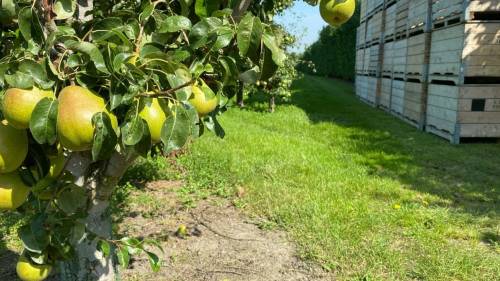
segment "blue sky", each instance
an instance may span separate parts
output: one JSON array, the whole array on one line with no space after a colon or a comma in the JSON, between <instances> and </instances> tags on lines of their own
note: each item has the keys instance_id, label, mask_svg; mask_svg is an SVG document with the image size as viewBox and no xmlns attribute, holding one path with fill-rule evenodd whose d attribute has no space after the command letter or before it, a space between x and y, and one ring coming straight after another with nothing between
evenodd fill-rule
<instances>
[{"instance_id":1,"label":"blue sky","mask_svg":"<svg viewBox=\"0 0 500 281\"><path fill-rule=\"evenodd\" d=\"M327 25L322 19L319 12L319 6L311 6L304 2L305 1L297 0L292 7L286 10L283 14L274 18L274 22L284 25L289 32L297 36L298 36L299 41L297 45L292 51L301 52L308 46L313 43L318 39L320 30Z\"/></svg>"}]
</instances>

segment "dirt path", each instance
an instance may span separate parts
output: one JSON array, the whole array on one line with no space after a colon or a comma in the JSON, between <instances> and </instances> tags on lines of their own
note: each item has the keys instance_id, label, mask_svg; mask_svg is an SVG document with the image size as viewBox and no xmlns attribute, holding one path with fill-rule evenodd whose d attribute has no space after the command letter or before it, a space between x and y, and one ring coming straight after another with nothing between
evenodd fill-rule
<instances>
[{"instance_id":1,"label":"dirt path","mask_svg":"<svg viewBox=\"0 0 500 281\"><path fill-rule=\"evenodd\" d=\"M139 215L134 218L125 218L122 224L131 230L130 234L161 237L170 234L168 239L162 242L165 252L163 257L164 265L159 273L151 273L147 259L133 261L132 268L124 272L123 280L130 281L148 280L191 281L254 281L261 280L272 281L333 280L334 278L319 267L300 260L296 255L296 247L288 241L284 232L276 231L261 230L255 222L246 217L228 201L216 198L208 199L198 203L196 208L189 210L177 210L178 206L172 198L172 182L156 182L146 186L157 200L170 203L158 214L149 220ZM187 225L187 231L190 235L184 238L178 237L175 233L180 225ZM137 213L148 212L148 207L140 206L131 206Z\"/></svg>"},{"instance_id":2,"label":"dirt path","mask_svg":"<svg viewBox=\"0 0 500 281\"><path fill-rule=\"evenodd\" d=\"M132 237L157 238L166 252L161 255L163 262L160 272L155 273L151 271L148 260L143 256L132 259L130 268L121 272L123 281L143 281L147 280L162 281L323 281L335 280L332 275L324 271L317 265L305 262L299 259L294 244L289 241L283 231L263 230L258 227L259 223L245 216L227 200L212 198L199 202L196 207L188 210L180 209L175 190L183 183L180 182L158 181L146 185L143 190L134 190L128 196L127 204L120 207L118 229L120 234ZM0 272L1 280L10 281L16 280L15 265L17 254L9 252L0 255ZM187 235L182 237L176 233L180 225L186 225ZM50 281L56 281L57 277L53 276Z\"/></svg>"}]
</instances>

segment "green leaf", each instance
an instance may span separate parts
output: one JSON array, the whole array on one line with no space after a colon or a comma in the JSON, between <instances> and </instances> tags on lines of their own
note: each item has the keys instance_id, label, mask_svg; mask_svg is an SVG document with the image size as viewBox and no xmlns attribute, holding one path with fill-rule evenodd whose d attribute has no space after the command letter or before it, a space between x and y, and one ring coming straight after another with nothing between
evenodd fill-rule
<instances>
[{"instance_id":1,"label":"green leaf","mask_svg":"<svg viewBox=\"0 0 500 281\"><path fill-rule=\"evenodd\" d=\"M142 118L137 115L135 115L122 126L122 140L124 145L131 146L135 145L140 142L143 137L145 129L145 125L147 126Z\"/></svg>"},{"instance_id":2,"label":"green leaf","mask_svg":"<svg viewBox=\"0 0 500 281\"><path fill-rule=\"evenodd\" d=\"M275 63L279 66L283 66L286 56L283 50L280 48L275 39L275 37L268 33L265 33L262 37L263 42L266 47L272 52L272 58Z\"/></svg>"},{"instance_id":3,"label":"green leaf","mask_svg":"<svg viewBox=\"0 0 500 281\"><path fill-rule=\"evenodd\" d=\"M161 266L161 262L158 256L155 254L151 252L147 251L145 251L148 257L150 264L151 267L154 272L158 272L159 271Z\"/></svg>"},{"instance_id":4,"label":"green leaf","mask_svg":"<svg viewBox=\"0 0 500 281\"><path fill-rule=\"evenodd\" d=\"M260 74L260 70L258 66L254 66L253 68L246 71L240 74L239 77L240 80L245 83L252 84L256 82L259 78Z\"/></svg>"},{"instance_id":5,"label":"green leaf","mask_svg":"<svg viewBox=\"0 0 500 281\"><path fill-rule=\"evenodd\" d=\"M98 245L98 249L102 252L105 257L109 257L111 251L111 247L109 243L110 242L108 242L104 240L99 240Z\"/></svg>"},{"instance_id":6,"label":"green leaf","mask_svg":"<svg viewBox=\"0 0 500 281\"><path fill-rule=\"evenodd\" d=\"M75 214L78 210L82 210L86 208L88 197L85 188L78 186L74 184L69 184L71 185L66 186L64 190L60 193L56 201L56 202L60 209L64 211L68 215Z\"/></svg>"},{"instance_id":7,"label":"green leaf","mask_svg":"<svg viewBox=\"0 0 500 281\"><path fill-rule=\"evenodd\" d=\"M219 60L220 64L222 65L224 69L224 73L223 84L226 85L231 85L235 84L239 74L237 66L235 61L234 58L230 57L226 56L228 57L221 57Z\"/></svg>"},{"instance_id":8,"label":"green leaf","mask_svg":"<svg viewBox=\"0 0 500 281\"><path fill-rule=\"evenodd\" d=\"M127 268L129 266L130 258L130 256L127 247L122 247L118 249L116 255L117 253L117 258L120 264L123 268Z\"/></svg>"},{"instance_id":9,"label":"green leaf","mask_svg":"<svg viewBox=\"0 0 500 281\"><path fill-rule=\"evenodd\" d=\"M18 235L25 249L31 252L37 253L41 253L45 249L45 245L37 240L34 234L32 233L30 225L26 225L21 227L18 231Z\"/></svg>"},{"instance_id":10,"label":"green leaf","mask_svg":"<svg viewBox=\"0 0 500 281\"><path fill-rule=\"evenodd\" d=\"M214 12L218 10L221 3L221 1L219 0L196 0L195 5L195 13L198 17L202 18L210 16Z\"/></svg>"},{"instance_id":11,"label":"green leaf","mask_svg":"<svg viewBox=\"0 0 500 281\"><path fill-rule=\"evenodd\" d=\"M211 40L216 40L217 36L216 32L218 28L222 25L222 21L217 18L209 17L211 18L205 18L200 21L193 26L189 35L189 39L191 44L191 48L196 49L201 47L207 44Z\"/></svg>"},{"instance_id":12,"label":"green leaf","mask_svg":"<svg viewBox=\"0 0 500 281\"><path fill-rule=\"evenodd\" d=\"M120 67L133 55L130 53L120 53L116 55L113 60L113 66L114 72L120 72L118 71L122 68Z\"/></svg>"},{"instance_id":13,"label":"green leaf","mask_svg":"<svg viewBox=\"0 0 500 281\"><path fill-rule=\"evenodd\" d=\"M32 12L31 7L25 7L20 10L18 17L18 21L19 29L22 35L26 41L28 41L32 39L31 27L32 23Z\"/></svg>"},{"instance_id":14,"label":"green leaf","mask_svg":"<svg viewBox=\"0 0 500 281\"><path fill-rule=\"evenodd\" d=\"M34 81L37 85L44 89L46 89L50 88L54 85L54 81L49 81L47 74L43 66L43 64L30 60L25 60L20 63L19 67L19 71L29 75Z\"/></svg>"},{"instance_id":15,"label":"green leaf","mask_svg":"<svg viewBox=\"0 0 500 281\"><path fill-rule=\"evenodd\" d=\"M167 75L167 79L171 88L173 88L179 86L188 82L191 80L191 74L186 70L182 68L180 68L176 70L174 74L169 74ZM177 99L181 101L187 101L191 95L191 87L183 87L175 92L176 94Z\"/></svg>"},{"instance_id":16,"label":"green leaf","mask_svg":"<svg viewBox=\"0 0 500 281\"><path fill-rule=\"evenodd\" d=\"M217 39L212 48L212 49L216 51L223 48L227 47L230 43L234 36L234 34L233 29L227 26L223 26L217 29L217 35L218 35Z\"/></svg>"},{"instance_id":17,"label":"green leaf","mask_svg":"<svg viewBox=\"0 0 500 281\"><path fill-rule=\"evenodd\" d=\"M182 148L188 140L192 132L192 127L193 121L187 111L183 105L175 105L172 109L173 114L169 114L166 121L163 126L161 136L162 141L165 146L164 151L166 153Z\"/></svg>"},{"instance_id":18,"label":"green leaf","mask_svg":"<svg viewBox=\"0 0 500 281\"><path fill-rule=\"evenodd\" d=\"M181 6L181 14L184 16L188 16L191 10L191 6L194 0L179 0L179 2Z\"/></svg>"},{"instance_id":19,"label":"green leaf","mask_svg":"<svg viewBox=\"0 0 500 281\"><path fill-rule=\"evenodd\" d=\"M92 157L94 161L103 160L110 158L114 150L117 143L117 136L112 126L110 117L107 113L101 112L97 112L92 118L92 122L95 129L92 148Z\"/></svg>"},{"instance_id":20,"label":"green leaf","mask_svg":"<svg viewBox=\"0 0 500 281\"><path fill-rule=\"evenodd\" d=\"M258 64L260 47L262 34L263 30L261 22L259 18L254 16L250 13L247 13L242 19L238 25L237 42L238 47L240 55L244 57L248 57L256 64Z\"/></svg>"},{"instance_id":21,"label":"green leaf","mask_svg":"<svg viewBox=\"0 0 500 281\"><path fill-rule=\"evenodd\" d=\"M263 51L263 55L264 57L262 63L260 80L266 81L272 77L276 72L278 70L278 66L274 61L272 57L272 53L270 49L266 47L264 47Z\"/></svg>"},{"instance_id":22,"label":"green leaf","mask_svg":"<svg viewBox=\"0 0 500 281\"><path fill-rule=\"evenodd\" d=\"M102 54L99 50L94 44L87 42L69 40L64 43L67 48L76 51L83 53L88 55L95 66L98 70L109 75L110 73L108 70L104 61L104 58Z\"/></svg>"},{"instance_id":23,"label":"green leaf","mask_svg":"<svg viewBox=\"0 0 500 281\"><path fill-rule=\"evenodd\" d=\"M12 87L24 89L30 89L34 86L34 82L33 77L27 74L17 71L16 73L11 75L7 74L4 77L6 82Z\"/></svg>"},{"instance_id":24,"label":"green leaf","mask_svg":"<svg viewBox=\"0 0 500 281\"><path fill-rule=\"evenodd\" d=\"M163 21L159 28L158 32L162 33L167 32L171 32L171 33L180 31L181 30L190 30L192 26L191 22L188 17L180 16L170 16Z\"/></svg>"},{"instance_id":25,"label":"green leaf","mask_svg":"<svg viewBox=\"0 0 500 281\"><path fill-rule=\"evenodd\" d=\"M155 6L151 3L147 3L144 7L142 11L139 16L139 20L140 22L144 22L148 20L149 18L153 13Z\"/></svg>"},{"instance_id":26,"label":"green leaf","mask_svg":"<svg viewBox=\"0 0 500 281\"><path fill-rule=\"evenodd\" d=\"M45 98L38 102L33 111L32 114L29 126L32 134L35 140L40 144L49 144L51 145L55 143L57 136L56 125L57 121L57 117L58 101L54 99Z\"/></svg>"},{"instance_id":27,"label":"green leaf","mask_svg":"<svg viewBox=\"0 0 500 281\"><path fill-rule=\"evenodd\" d=\"M72 17L76 9L76 0L57 0L53 5L53 11L56 15L55 19L60 20L68 19L68 18Z\"/></svg>"}]
</instances>

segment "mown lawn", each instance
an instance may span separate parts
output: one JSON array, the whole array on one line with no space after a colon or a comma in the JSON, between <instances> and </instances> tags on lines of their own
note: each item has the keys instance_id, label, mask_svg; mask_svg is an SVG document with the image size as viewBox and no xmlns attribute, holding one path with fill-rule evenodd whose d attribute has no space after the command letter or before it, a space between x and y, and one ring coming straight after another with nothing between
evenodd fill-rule
<instances>
[{"instance_id":1,"label":"mown lawn","mask_svg":"<svg viewBox=\"0 0 500 281\"><path fill-rule=\"evenodd\" d=\"M278 106L274 114L267 113L266 101L255 97L247 102L247 109L231 109L220 119L228 135L222 140L208 133L189 147L188 153L180 157L175 168L168 169L168 162L164 160L144 161L130 170L125 180L184 177L187 185L180 191L187 205L196 203L196 198L212 194L231 197L237 189L241 196L234 201L249 214L266 217L261 226L265 228L279 227L289 231L291 239L298 242L302 257L320 262L326 270L332 270L340 280L499 280L500 272L500 144L470 144L455 146L434 136L420 132L391 116L360 103L354 96L351 84L322 78L307 76L294 84L295 94L290 102ZM0 255L5 248L16 249L15 226L20 216L0 214ZM118 193L117 201L126 200L123 193Z\"/></svg>"},{"instance_id":2,"label":"mown lawn","mask_svg":"<svg viewBox=\"0 0 500 281\"><path fill-rule=\"evenodd\" d=\"M192 192L201 188L224 190L224 186L238 187L247 194L237 202L250 213L266 217L270 221L264 227L280 226L290 232L291 238L298 242L303 256L318 261L328 270L334 271L339 280L500 280L500 144L469 144L454 146L437 137L420 132L389 115L360 103L354 96L351 84L322 78L307 76L294 84L295 94L290 103L278 107L274 114L267 113L265 100L253 99L244 110L232 109L221 119L228 136L222 140L206 135L191 146L190 153L179 160L187 168Z\"/></svg>"}]
</instances>

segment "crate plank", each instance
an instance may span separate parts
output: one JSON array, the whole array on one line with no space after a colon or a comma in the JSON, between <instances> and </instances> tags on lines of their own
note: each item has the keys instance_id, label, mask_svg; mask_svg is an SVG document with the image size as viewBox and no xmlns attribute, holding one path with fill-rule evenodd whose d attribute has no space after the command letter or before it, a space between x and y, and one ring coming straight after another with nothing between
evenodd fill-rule
<instances>
[{"instance_id":1,"label":"crate plank","mask_svg":"<svg viewBox=\"0 0 500 281\"><path fill-rule=\"evenodd\" d=\"M392 79L388 78L382 78L381 81L381 87L380 102L380 106L384 108L389 109L390 107L391 98L392 86Z\"/></svg>"},{"instance_id":2,"label":"crate plank","mask_svg":"<svg viewBox=\"0 0 500 281\"><path fill-rule=\"evenodd\" d=\"M396 5L393 5L386 9L385 17L385 21L384 36L386 37L390 36L394 34L396 29Z\"/></svg>"}]
</instances>

